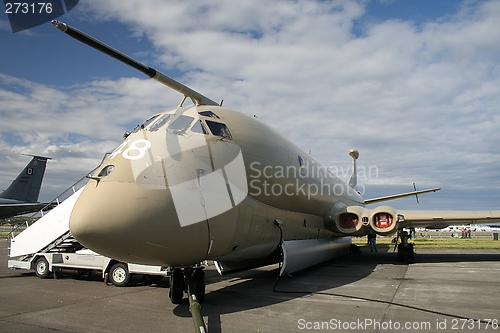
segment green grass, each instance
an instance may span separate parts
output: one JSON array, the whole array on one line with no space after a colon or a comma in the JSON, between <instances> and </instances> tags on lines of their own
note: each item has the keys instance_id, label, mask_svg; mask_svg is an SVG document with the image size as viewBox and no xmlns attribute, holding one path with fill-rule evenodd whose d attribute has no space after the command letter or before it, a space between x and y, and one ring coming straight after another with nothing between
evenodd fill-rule
<instances>
[{"instance_id":1,"label":"green grass","mask_svg":"<svg viewBox=\"0 0 500 333\"><path fill-rule=\"evenodd\" d=\"M449 233L439 232L435 232L427 234L431 237L423 237L419 236L412 240L415 244L416 248L427 249L500 249L500 241L494 241L491 232L477 233L471 238L462 239L455 237L454 238L450 237ZM387 237L377 237L377 246L383 248L393 248L394 244L390 242L394 236ZM360 246L367 246L367 238L366 237L353 237L352 240L353 244ZM12 227L2 227L0 231L0 238L6 238ZM476 236L482 236L480 237L474 237Z\"/></svg>"},{"instance_id":2,"label":"green grass","mask_svg":"<svg viewBox=\"0 0 500 333\"><path fill-rule=\"evenodd\" d=\"M443 237L432 237L418 237L412 240L415 244L416 248L427 249L500 249L500 241L494 241L492 237L470 238L463 239L459 238ZM395 246L391 241L393 237L377 237L377 246L384 248L391 248ZM367 241L366 237L353 237L352 242L359 246L367 246Z\"/></svg>"}]
</instances>

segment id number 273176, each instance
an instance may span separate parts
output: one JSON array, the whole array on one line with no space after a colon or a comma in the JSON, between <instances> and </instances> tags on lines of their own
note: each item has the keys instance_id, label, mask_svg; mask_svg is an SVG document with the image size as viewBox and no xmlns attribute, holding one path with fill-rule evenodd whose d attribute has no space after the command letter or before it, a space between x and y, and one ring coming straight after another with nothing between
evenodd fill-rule
<instances>
[{"instance_id":1,"label":"id number 273176","mask_svg":"<svg viewBox=\"0 0 500 333\"><path fill-rule=\"evenodd\" d=\"M8 2L4 4L6 8L5 13L8 14L19 14L17 13L27 14L31 13L32 14L48 14L52 13L52 3L38 2L40 3L21 3L17 2L13 3Z\"/></svg>"}]
</instances>

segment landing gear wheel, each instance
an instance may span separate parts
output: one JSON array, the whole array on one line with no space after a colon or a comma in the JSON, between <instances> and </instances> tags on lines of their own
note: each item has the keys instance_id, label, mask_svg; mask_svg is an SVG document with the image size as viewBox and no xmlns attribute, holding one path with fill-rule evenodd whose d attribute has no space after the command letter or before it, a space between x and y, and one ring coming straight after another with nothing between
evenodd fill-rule
<instances>
[{"instance_id":1,"label":"landing gear wheel","mask_svg":"<svg viewBox=\"0 0 500 333\"><path fill-rule=\"evenodd\" d=\"M123 263L117 263L113 265L109 271L109 278L113 285L117 286L118 287L122 287L127 286L130 280L130 273L129 273L127 265Z\"/></svg>"},{"instance_id":2,"label":"landing gear wheel","mask_svg":"<svg viewBox=\"0 0 500 333\"><path fill-rule=\"evenodd\" d=\"M193 274L194 291L198 300L200 304L204 302L205 296L205 287L206 287L204 270L202 269L196 269Z\"/></svg>"},{"instance_id":3,"label":"landing gear wheel","mask_svg":"<svg viewBox=\"0 0 500 333\"><path fill-rule=\"evenodd\" d=\"M405 258L405 253L404 244L398 244L397 247L397 261L400 262L404 262Z\"/></svg>"},{"instance_id":4,"label":"landing gear wheel","mask_svg":"<svg viewBox=\"0 0 500 333\"><path fill-rule=\"evenodd\" d=\"M406 232L405 231L401 237L401 242L397 247L397 260L400 262L408 261L409 262L414 262L415 258L414 248L414 244L408 242L408 238L406 234Z\"/></svg>"},{"instance_id":5,"label":"landing gear wheel","mask_svg":"<svg viewBox=\"0 0 500 333\"><path fill-rule=\"evenodd\" d=\"M36 262L35 269L36 275L40 278L44 279L47 278L50 274L49 265L45 257L40 257Z\"/></svg>"},{"instance_id":6,"label":"landing gear wheel","mask_svg":"<svg viewBox=\"0 0 500 333\"><path fill-rule=\"evenodd\" d=\"M409 243L408 245L407 252L408 250L407 257L408 261L413 261L415 260L414 245L413 243Z\"/></svg>"},{"instance_id":7,"label":"landing gear wheel","mask_svg":"<svg viewBox=\"0 0 500 333\"><path fill-rule=\"evenodd\" d=\"M182 300L184 292L184 275L181 269L179 268L175 268L172 272L170 279L170 287L169 296L173 304L180 304Z\"/></svg>"}]
</instances>

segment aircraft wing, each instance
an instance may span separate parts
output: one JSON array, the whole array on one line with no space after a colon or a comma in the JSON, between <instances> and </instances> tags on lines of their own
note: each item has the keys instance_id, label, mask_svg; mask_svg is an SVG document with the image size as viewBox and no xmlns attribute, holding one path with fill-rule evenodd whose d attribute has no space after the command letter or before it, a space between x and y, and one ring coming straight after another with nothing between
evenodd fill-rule
<instances>
[{"instance_id":1,"label":"aircraft wing","mask_svg":"<svg viewBox=\"0 0 500 333\"><path fill-rule=\"evenodd\" d=\"M398 222L398 227L411 228L417 228L439 229L444 228L450 225L479 224L498 223L500 222L500 210L492 211L429 211L407 210L397 210Z\"/></svg>"},{"instance_id":2,"label":"aircraft wing","mask_svg":"<svg viewBox=\"0 0 500 333\"><path fill-rule=\"evenodd\" d=\"M385 201L397 199L410 196L432 192L435 192L440 190L440 188L434 188L430 189L422 190L398 194L381 197L363 200L365 204L371 204L380 202Z\"/></svg>"},{"instance_id":3,"label":"aircraft wing","mask_svg":"<svg viewBox=\"0 0 500 333\"><path fill-rule=\"evenodd\" d=\"M0 204L0 219L7 218L28 213L33 213L42 210L42 209L47 210L53 208L55 204L41 203L20 203L16 204Z\"/></svg>"}]
</instances>

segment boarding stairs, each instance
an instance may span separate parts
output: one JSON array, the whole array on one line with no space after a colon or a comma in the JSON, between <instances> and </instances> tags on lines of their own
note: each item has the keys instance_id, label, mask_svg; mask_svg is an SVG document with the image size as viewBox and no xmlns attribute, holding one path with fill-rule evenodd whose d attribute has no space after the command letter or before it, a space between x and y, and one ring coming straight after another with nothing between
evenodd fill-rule
<instances>
[{"instance_id":1,"label":"boarding stairs","mask_svg":"<svg viewBox=\"0 0 500 333\"><path fill-rule=\"evenodd\" d=\"M41 216L38 220L24 230L19 226L11 231L8 238L10 242L9 251L9 257L13 258L16 257L18 262L29 262L36 253L60 253L75 252L84 248L71 234L69 227L69 219L73 208L76 202L83 190L88 179L86 174L48 204L56 207L44 213L45 208L30 217ZM101 164L88 173L91 174L102 165L102 160Z\"/></svg>"}]
</instances>

